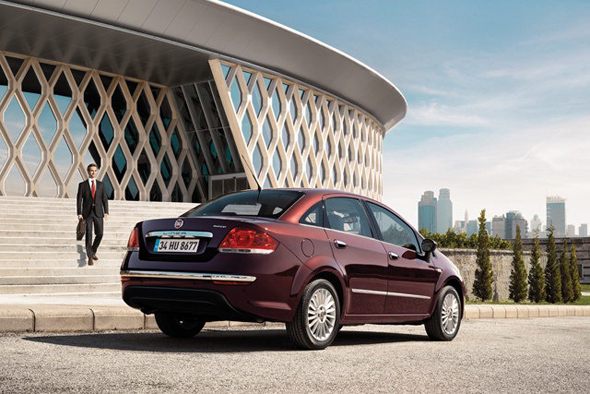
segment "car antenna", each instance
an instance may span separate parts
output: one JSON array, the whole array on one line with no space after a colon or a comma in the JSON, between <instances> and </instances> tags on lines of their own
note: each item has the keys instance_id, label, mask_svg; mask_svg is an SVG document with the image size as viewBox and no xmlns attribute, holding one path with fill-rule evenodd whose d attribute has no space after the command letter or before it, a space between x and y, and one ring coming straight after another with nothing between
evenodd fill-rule
<instances>
[{"instance_id":1,"label":"car antenna","mask_svg":"<svg viewBox=\"0 0 590 394\"><path fill-rule=\"evenodd\" d=\"M258 190L257 203L259 202L259 199L262 188L254 172L245 159L243 155L239 155L242 157L243 163L245 163L247 167L254 179L257 185Z\"/></svg>"}]
</instances>

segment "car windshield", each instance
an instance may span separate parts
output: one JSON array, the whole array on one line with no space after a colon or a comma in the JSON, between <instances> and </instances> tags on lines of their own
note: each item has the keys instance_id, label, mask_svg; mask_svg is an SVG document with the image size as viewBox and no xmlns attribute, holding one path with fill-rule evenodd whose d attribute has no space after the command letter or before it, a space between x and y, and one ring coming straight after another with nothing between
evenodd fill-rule
<instances>
[{"instance_id":1,"label":"car windshield","mask_svg":"<svg viewBox=\"0 0 590 394\"><path fill-rule=\"evenodd\" d=\"M250 216L270 218L278 218L295 202L305 193L296 191L286 190L263 190L259 192L255 190L240 192L231 194L221 197L206 204L201 205L183 214L184 217L210 216Z\"/></svg>"}]
</instances>

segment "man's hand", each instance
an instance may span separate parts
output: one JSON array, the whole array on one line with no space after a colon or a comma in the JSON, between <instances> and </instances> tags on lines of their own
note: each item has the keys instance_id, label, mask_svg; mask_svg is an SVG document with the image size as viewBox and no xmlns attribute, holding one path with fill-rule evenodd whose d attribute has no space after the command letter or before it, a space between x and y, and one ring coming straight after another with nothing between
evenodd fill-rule
<instances>
[{"instance_id":1,"label":"man's hand","mask_svg":"<svg viewBox=\"0 0 590 394\"><path fill-rule=\"evenodd\" d=\"M107 214L106 212L104 216L105 217L105 221L107 221L109 216L108 212Z\"/></svg>"},{"instance_id":2,"label":"man's hand","mask_svg":"<svg viewBox=\"0 0 590 394\"><path fill-rule=\"evenodd\" d=\"M78 220L82 220L83 218L83 216L82 215L78 215Z\"/></svg>"}]
</instances>

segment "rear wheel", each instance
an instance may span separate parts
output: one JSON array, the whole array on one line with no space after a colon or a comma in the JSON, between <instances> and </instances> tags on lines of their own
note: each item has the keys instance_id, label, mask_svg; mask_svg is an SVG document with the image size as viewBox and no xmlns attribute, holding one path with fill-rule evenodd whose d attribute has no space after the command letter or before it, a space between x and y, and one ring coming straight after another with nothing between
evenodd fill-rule
<instances>
[{"instance_id":1,"label":"rear wheel","mask_svg":"<svg viewBox=\"0 0 590 394\"><path fill-rule=\"evenodd\" d=\"M446 286L440 293L433 315L430 318L425 324L425 328L428 335L431 339L439 341L448 341L453 340L458 333L461 321L461 304L459 296L456 290L451 286Z\"/></svg>"},{"instance_id":2,"label":"rear wheel","mask_svg":"<svg viewBox=\"0 0 590 394\"><path fill-rule=\"evenodd\" d=\"M324 279L320 279L310 283L305 289L303 296L292 321L286 325L289 336L298 347L304 349L316 350L323 349L330 345L335 338L339 330L340 307L336 291L331 283Z\"/></svg>"},{"instance_id":3,"label":"rear wheel","mask_svg":"<svg viewBox=\"0 0 590 394\"><path fill-rule=\"evenodd\" d=\"M155 313L155 317L158 327L163 333L171 337L178 338L188 338L193 337L199 333L205 325L205 321L200 318L193 316L170 313Z\"/></svg>"}]
</instances>

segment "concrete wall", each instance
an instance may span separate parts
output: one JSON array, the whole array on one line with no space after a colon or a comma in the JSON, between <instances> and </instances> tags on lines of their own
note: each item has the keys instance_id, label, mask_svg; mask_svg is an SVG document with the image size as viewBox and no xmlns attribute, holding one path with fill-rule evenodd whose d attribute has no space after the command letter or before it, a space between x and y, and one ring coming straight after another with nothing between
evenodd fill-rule
<instances>
[{"instance_id":1,"label":"concrete wall","mask_svg":"<svg viewBox=\"0 0 590 394\"><path fill-rule=\"evenodd\" d=\"M576 249L576 254L578 262L578 267L581 274L581 283L590 283L590 237L576 237L567 239L568 245L568 254L571 250L571 245L574 244ZM532 239L523 239L523 250L531 250L533 246L534 240ZM556 249L559 255L563 247L563 238L556 238ZM546 250L548 240L547 238L539 239L541 250Z\"/></svg>"},{"instance_id":2,"label":"concrete wall","mask_svg":"<svg viewBox=\"0 0 590 394\"><path fill-rule=\"evenodd\" d=\"M494 282L493 286L494 292L494 300L509 300L509 288L511 268L513 254L511 250L490 250L490 257L494 274ZM440 249L444 254L451 259L460 270L467 289L467 300L474 300L475 298L472 291L476 268L476 249ZM526 251L522 255L525 261L525 265L528 273L530 269L530 252ZM545 267L547 260L542 248L541 263L542 267Z\"/></svg>"}]
</instances>

